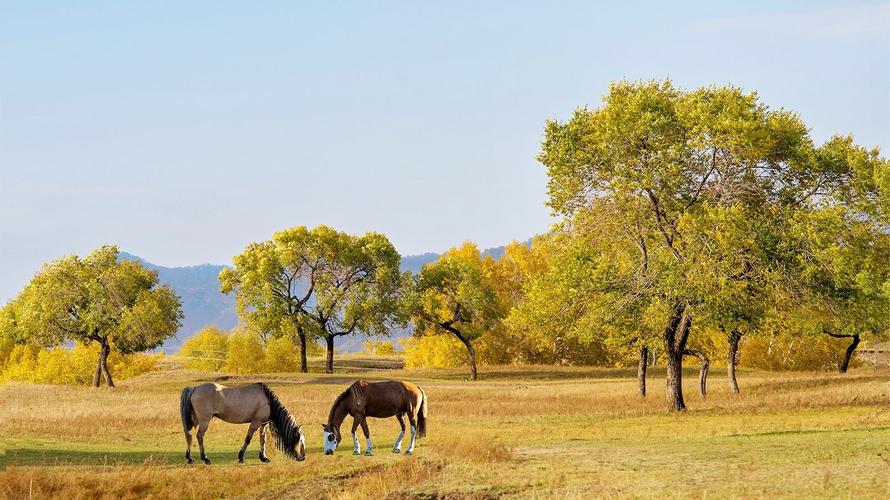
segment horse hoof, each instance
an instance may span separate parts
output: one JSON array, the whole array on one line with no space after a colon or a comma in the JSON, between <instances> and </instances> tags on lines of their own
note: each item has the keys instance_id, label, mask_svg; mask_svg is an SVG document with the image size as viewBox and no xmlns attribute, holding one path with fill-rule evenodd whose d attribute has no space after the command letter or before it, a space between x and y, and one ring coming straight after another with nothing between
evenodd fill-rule
<instances>
[{"instance_id":1,"label":"horse hoof","mask_svg":"<svg viewBox=\"0 0 890 500\"><path fill-rule=\"evenodd\" d=\"M244 463L244 459L243 458L239 458L238 462L239 464L243 464Z\"/></svg>"},{"instance_id":2,"label":"horse hoof","mask_svg":"<svg viewBox=\"0 0 890 500\"><path fill-rule=\"evenodd\" d=\"M360 451L355 451L354 450L353 455L357 456L361 455Z\"/></svg>"},{"instance_id":3,"label":"horse hoof","mask_svg":"<svg viewBox=\"0 0 890 500\"><path fill-rule=\"evenodd\" d=\"M272 461L268 458L264 456L260 456L259 458L261 462L266 463L268 463Z\"/></svg>"},{"instance_id":4,"label":"horse hoof","mask_svg":"<svg viewBox=\"0 0 890 500\"><path fill-rule=\"evenodd\" d=\"M401 450L399 449L394 449L393 448L392 453L396 454L400 454L401 452Z\"/></svg>"},{"instance_id":5,"label":"horse hoof","mask_svg":"<svg viewBox=\"0 0 890 500\"><path fill-rule=\"evenodd\" d=\"M406 451L406 455L413 455L413 452L411 450L407 450L409 451Z\"/></svg>"},{"instance_id":6,"label":"horse hoof","mask_svg":"<svg viewBox=\"0 0 890 500\"><path fill-rule=\"evenodd\" d=\"M372 453L370 452L365 452L365 454L363 455L368 456L372 456Z\"/></svg>"},{"instance_id":7,"label":"horse hoof","mask_svg":"<svg viewBox=\"0 0 890 500\"><path fill-rule=\"evenodd\" d=\"M207 465L212 465L212 461L208 458L203 458L202 461Z\"/></svg>"},{"instance_id":8,"label":"horse hoof","mask_svg":"<svg viewBox=\"0 0 890 500\"><path fill-rule=\"evenodd\" d=\"M196 462L193 459L189 458L187 460L187 464L193 464Z\"/></svg>"}]
</instances>

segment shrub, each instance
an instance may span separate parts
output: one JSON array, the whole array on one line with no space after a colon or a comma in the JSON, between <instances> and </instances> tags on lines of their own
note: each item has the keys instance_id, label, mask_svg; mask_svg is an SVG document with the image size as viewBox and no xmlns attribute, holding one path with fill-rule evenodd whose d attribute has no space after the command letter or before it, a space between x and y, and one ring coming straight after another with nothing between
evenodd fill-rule
<instances>
[{"instance_id":1,"label":"shrub","mask_svg":"<svg viewBox=\"0 0 890 500\"><path fill-rule=\"evenodd\" d=\"M434 367L438 368L468 366L469 362L466 349L460 341L449 335L428 335L430 336L411 337L403 341L403 353L406 368L421 367Z\"/></svg>"},{"instance_id":2,"label":"shrub","mask_svg":"<svg viewBox=\"0 0 890 500\"><path fill-rule=\"evenodd\" d=\"M228 351L227 333L213 327L208 327L201 330L185 342L180 350L179 355L186 358L186 366L192 369L217 371L224 367L226 363Z\"/></svg>"},{"instance_id":3,"label":"shrub","mask_svg":"<svg viewBox=\"0 0 890 500\"><path fill-rule=\"evenodd\" d=\"M265 350L265 372L295 372L299 370L299 361L300 357L299 348L291 338L283 336L275 338L274 337L267 340Z\"/></svg>"},{"instance_id":4,"label":"shrub","mask_svg":"<svg viewBox=\"0 0 890 500\"><path fill-rule=\"evenodd\" d=\"M370 340L367 342L363 343L363 348L366 353L373 356L391 356L396 354L393 344L390 340Z\"/></svg>"},{"instance_id":5,"label":"shrub","mask_svg":"<svg viewBox=\"0 0 890 500\"><path fill-rule=\"evenodd\" d=\"M253 332L248 330L243 330L232 333L228 338L228 350L224 367L225 372L240 374L259 373L264 371L266 354L260 336Z\"/></svg>"},{"instance_id":6,"label":"shrub","mask_svg":"<svg viewBox=\"0 0 890 500\"><path fill-rule=\"evenodd\" d=\"M5 366L0 379L29 382L74 385L85 385L92 382L100 349L98 345L86 346L78 343L71 349L60 347L45 349L32 344L18 345L13 348L5 360ZM116 379L121 380L139 375L154 370L157 361L162 355L153 355L140 353L125 355L112 351L108 361Z\"/></svg>"},{"instance_id":7,"label":"shrub","mask_svg":"<svg viewBox=\"0 0 890 500\"><path fill-rule=\"evenodd\" d=\"M821 370L826 371L837 370L841 360L849 343L849 339L841 339L824 336L798 336L781 334L771 336L761 335L743 337L741 349L741 366L777 371L784 370ZM851 367L857 366L860 362L854 357L851 361Z\"/></svg>"}]
</instances>

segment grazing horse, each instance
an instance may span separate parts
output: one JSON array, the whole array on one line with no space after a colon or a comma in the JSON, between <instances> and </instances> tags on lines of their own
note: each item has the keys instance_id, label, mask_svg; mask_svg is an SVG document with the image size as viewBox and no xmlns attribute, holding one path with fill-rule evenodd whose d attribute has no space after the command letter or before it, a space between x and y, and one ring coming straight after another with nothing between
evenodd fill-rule
<instances>
[{"instance_id":1,"label":"grazing horse","mask_svg":"<svg viewBox=\"0 0 890 500\"><path fill-rule=\"evenodd\" d=\"M298 461L305 460L305 439L300 427L268 386L263 383L258 383L237 387L226 387L212 382L193 387L186 387L181 394L181 416L187 447L185 456L189 464L194 462L191 457L191 429L198 426L197 437L201 459L208 465L212 463L205 453L203 437L213 416L230 423L250 423L248 432L238 456L239 463L243 463L244 455L254 433L260 429L260 444L259 459L263 462L271 461L265 456L265 440L266 426L269 426L277 448L287 456Z\"/></svg>"},{"instance_id":2,"label":"grazing horse","mask_svg":"<svg viewBox=\"0 0 890 500\"><path fill-rule=\"evenodd\" d=\"M397 417L401 427L401 431L397 438L393 447L393 453L400 453L405 430L403 416L407 415L410 424L411 438L407 454L413 454L416 436L425 437L428 414L427 397L422 389L411 382L391 381L372 383L365 381L356 381L336 399L330 411L327 424L322 424L324 431L324 455L332 455L341 441L340 427L347 414L354 418L351 431L354 444L354 455L360 455L360 447L356 432L357 427L361 425L367 444L365 455L372 455L372 442L366 420L367 417L382 418Z\"/></svg>"}]
</instances>

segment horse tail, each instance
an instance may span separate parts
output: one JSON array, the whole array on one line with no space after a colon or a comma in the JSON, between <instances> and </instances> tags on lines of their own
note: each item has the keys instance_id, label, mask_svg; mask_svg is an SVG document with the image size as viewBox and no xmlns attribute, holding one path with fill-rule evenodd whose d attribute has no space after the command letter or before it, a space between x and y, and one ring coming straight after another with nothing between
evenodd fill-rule
<instances>
[{"instance_id":1,"label":"horse tail","mask_svg":"<svg viewBox=\"0 0 890 500\"><path fill-rule=\"evenodd\" d=\"M189 432L195 425L192 417L193 413L193 407L191 401L191 396L194 390L194 387L187 387L182 390L180 405L180 411L183 428L185 432Z\"/></svg>"},{"instance_id":2,"label":"horse tail","mask_svg":"<svg viewBox=\"0 0 890 500\"><path fill-rule=\"evenodd\" d=\"M418 433L420 437L424 437L426 434L426 427L428 415L428 399L424 391L419 388L421 395L420 409L417 417Z\"/></svg>"}]
</instances>

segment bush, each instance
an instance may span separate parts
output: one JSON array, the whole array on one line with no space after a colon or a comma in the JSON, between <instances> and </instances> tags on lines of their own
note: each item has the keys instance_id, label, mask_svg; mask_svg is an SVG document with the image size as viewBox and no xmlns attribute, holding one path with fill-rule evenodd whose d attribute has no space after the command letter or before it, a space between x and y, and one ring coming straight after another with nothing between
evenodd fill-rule
<instances>
[{"instance_id":1,"label":"bush","mask_svg":"<svg viewBox=\"0 0 890 500\"><path fill-rule=\"evenodd\" d=\"M1 380L73 385L86 385L91 383L96 369L100 347L96 345L86 346L78 343L71 349L60 347L45 349L32 344L18 345L11 350L7 358L0 363L4 368L0 376ZM154 355L140 353L123 355L113 350L109 357L109 368L113 377L118 381L155 370L157 360L164 354Z\"/></svg>"},{"instance_id":2,"label":"bush","mask_svg":"<svg viewBox=\"0 0 890 500\"><path fill-rule=\"evenodd\" d=\"M299 365L300 355L299 348L290 337L283 337L271 338L266 342L265 353L265 372L295 372L299 370Z\"/></svg>"},{"instance_id":3,"label":"bush","mask_svg":"<svg viewBox=\"0 0 890 500\"><path fill-rule=\"evenodd\" d=\"M368 355L375 356L391 356L396 354L393 344L390 340L370 340L367 342L363 343L363 349Z\"/></svg>"},{"instance_id":4,"label":"bush","mask_svg":"<svg viewBox=\"0 0 890 500\"><path fill-rule=\"evenodd\" d=\"M428 335L430 336L411 337L402 341L404 349L403 353L406 368L421 367L430 367L439 368L469 366L467 350L462 343L451 335Z\"/></svg>"},{"instance_id":5,"label":"bush","mask_svg":"<svg viewBox=\"0 0 890 500\"><path fill-rule=\"evenodd\" d=\"M824 336L798 336L780 334L772 336L758 335L743 338L741 348L741 365L773 371L790 370L804 371L809 370L819 370L828 371L837 370L851 339L841 339ZM854 356L850 363L851 368L861 364Z\"/></svg>"},{"instance_id":6,"label":"bush","mask_svg":"<svg viewBox=\"0 0 890 500\"><path fill-rule=\"evenodd\" d=\"M241 374L260 373L264 371L265 365L265 353L264 346L258 334L248 330L243 330L232 333L228 338L228 350L224 370L230 373Z\"/></svg>"},{"instance_id":7,"label":"bush","mask_svg":"<svg viewBox=\"0 0 890 500\"><path fill-rule=\"evenodd\" d=\"M227 333L213 327L208 327L201 330L185 342L180 350L179 355L186 358L186 366L192 369L217 371L225 366L228 353Z\"/></svg>"}]
</instances>

